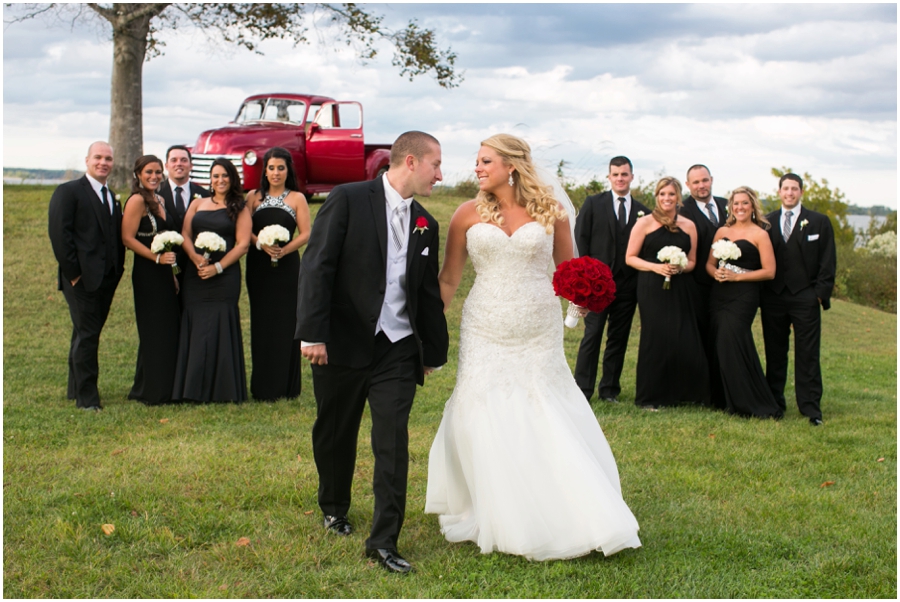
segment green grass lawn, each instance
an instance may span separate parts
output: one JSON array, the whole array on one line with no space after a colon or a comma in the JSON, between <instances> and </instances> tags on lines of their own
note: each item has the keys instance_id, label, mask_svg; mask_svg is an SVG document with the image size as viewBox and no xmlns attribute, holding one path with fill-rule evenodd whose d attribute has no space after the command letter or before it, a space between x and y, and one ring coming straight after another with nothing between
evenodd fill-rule
<instances>
[{"instance_id":1,"label":"green grass lawn","mask_svg":"<svg viewBox=\"0 0 900 602\"><path fill-rule=\"evenodd\" d=\"M52 187L4 186L3 580L5 597L300 597L325 598L532 597L749 597L896 598L897 592L896 316L839 301L823 317L824 427L812 428L797 411L790 386L788 415L780 422L741 419L696 407L648 413L633 406L638 319L626 361L621 405L594 404L594 410L618 460L624 497L637 518L644 547L605 558L598 552L575 560L538 563L502 554L482 555L474 544L451 544L442 539L436 516L423 514L429 448L454 382L461 301L473 280L470 267L448 316L451 336L450 363L419 390L410 420L411 460L407 516L399 549L416 566L416 574L398 577L365 560L363 549L372 514L372 460L364 418L351 518L357 531L350 539L328 536L321 526L310 434L315 415L309 366L304 362L302 397L288 402L148 407L127 400L138 349L131 286L131 252L100 344L100 388L105 410L97 414L79 411L65 398L66 362L71 326L64 297L56 289L56 266L47 236L47 207ZM424 203L444 227L460 199L441 197ZM240 304L249 377L249 310L245 291ZM566 332L566 353L573 366L582 326ZM103 533L104 523L116 526L111 536ZM755 334L761 351L758 319Z\"/></svg>"}]
</instances>

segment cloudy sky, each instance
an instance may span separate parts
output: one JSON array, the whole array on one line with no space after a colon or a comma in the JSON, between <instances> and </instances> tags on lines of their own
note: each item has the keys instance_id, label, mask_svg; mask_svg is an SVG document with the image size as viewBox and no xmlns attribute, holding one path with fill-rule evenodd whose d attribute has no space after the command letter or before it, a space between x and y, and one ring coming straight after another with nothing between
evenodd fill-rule
<instances>
[{"instance_id":1,"label":"cloudy sky","mask_svg":"<svg viewBox=\"0 0 900 602\"><path fill-rule=\"evenodd\" d=\"M363 67L346 48L335 50L326 35L301 48L277 41L262 45L264 57L210 43L203 34L187 29L164 33L165 55L144 64L144 149L161 154L170 143L193 143L200 132L231 121L245 95L271 91L310 92L364 103L367 141L387 142L408 129L426 129L442 141L446 181L469 177L479 142L494 132L510 132L529 140L538 159L548 167L567 161L567 175L580 182L606 175L609 157L623 153L633 160L637 176L651 182L661 173L682 177L691 163L707 163L713 172L716 195L746 183L768 194L777 184L769 169L786 165L838 186L854 204L897 206L897 8L895 4L644 4L388 4L366 5L395 29L411 18L438 33L440 47L451 46L465 79L458 88L446 91L427 77L408 82L390 65L391 49L385 45L379 58ZM3 38L4 167L81 168L87 143L108 137L111 42L102 24L74 27L34 20L5 26Z\"/></svg>"}]
</instances>

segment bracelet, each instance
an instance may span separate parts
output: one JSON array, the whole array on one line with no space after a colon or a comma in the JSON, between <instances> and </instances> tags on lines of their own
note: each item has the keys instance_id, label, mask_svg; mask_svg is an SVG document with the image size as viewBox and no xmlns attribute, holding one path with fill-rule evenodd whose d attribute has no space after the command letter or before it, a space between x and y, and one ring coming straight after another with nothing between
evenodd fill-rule
<instances>
[{"instance_id":1,"label":"bracelet","mask_svg":"<svg viewBox=\"0 0 900 602\"><path fill-rule=\"evenodd\" d=\"M160 258L160 254L156 254L156 258L155 260L156 264L159 264Z\"/></svg>"},{"instance_id":2,"label":"bracelet","mask_svg":"<svg viewBox=\"0 0 900 602\"><path fill-rule=\"evenodd\" d=\"M218 262L217 262L214 264L218 275L223 273L223 269L220 263Z\"/></svg>"}]
</instances>

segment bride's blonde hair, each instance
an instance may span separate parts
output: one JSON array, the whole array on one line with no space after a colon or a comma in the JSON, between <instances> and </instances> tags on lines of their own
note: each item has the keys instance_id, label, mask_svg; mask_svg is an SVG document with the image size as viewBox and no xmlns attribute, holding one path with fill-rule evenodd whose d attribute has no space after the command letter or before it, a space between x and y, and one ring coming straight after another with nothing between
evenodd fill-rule
<instances>
[{"instance_id":1,"label":"bride's blonde hair","mask_svg":"<svg viewBox=\"0 0 900 602\"><path fill-rule=\"evenodd\" d=\"M497 134L481 142L482 146L489 147L499 154L504 165L514 167L512 174L515 201L526 209L527 213L545 228L548 234L552 234L555 222L559 219L566 219L567 215L553 195L551 186L544 184L537 175L532 159L530 146L523 140L508 134ZM475 208L482 221L503 226L503 221L499 201L494 194L480 190L475 199Z\"/></svg>"}]
</instances>

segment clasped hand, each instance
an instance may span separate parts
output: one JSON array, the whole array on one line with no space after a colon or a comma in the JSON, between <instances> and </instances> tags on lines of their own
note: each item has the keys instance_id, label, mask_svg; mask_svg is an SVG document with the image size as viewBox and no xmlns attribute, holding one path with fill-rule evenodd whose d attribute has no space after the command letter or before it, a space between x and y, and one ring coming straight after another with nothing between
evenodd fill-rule
<instances>
[{"instance_id":1,"label":"clasped hand","mask_svg":"<svg viewBox=\"0 0 900 602\"><path fill-rule=\"evenodd\" d=\"M218 272L214 264L209 264L207 259L206 259L201 256L201 262L197 266L198 274L201 279L205 280L217 275Z\"/></svg>"},{"instance_id":2,"label":"clasped hand","mask_svg":"<svg viewBox=\"0 0 900 602\"><path fill-rule=\"evenodd\" d=\"M260 245L261 249L265 252L271 257L275 259L280 259L283 253L283 249L277 245L270 246L266 245Z\"/></svg>"},{"instance_id":3,"label":"clasped hand","mask_svg":"<svg viewBox=\"0 0 900 602\"><path fill-rule=\"evenodd\" d=\"M678 265L665 263L658 264L654 264L657 266L654 270L657 274L664 276L671 276L679 274L682 272L682 268Z\"/></svg>"},{"instance_id":4,"label":"clasped hand","mask_svg":"<svg viewBox=\"0 0 900 602\"><path fill-rule=\"evenodd\" d=\"M737 276L737 274L731 270L723 268L718 268L715 273L715 278L718 282L735 281Z\"/></svg>"},{"instance_id":5,"label":"clasped hand","mask_svg":"<svg viewBox=\"0 0 900 602\"><path fill-rule=\"evenodd\" d=\"M173 252L163 252L165 253L159 254L159 258L157 263L163 265L174 265L176 262L176 254Z\"/></svg>"}]
</instances>

